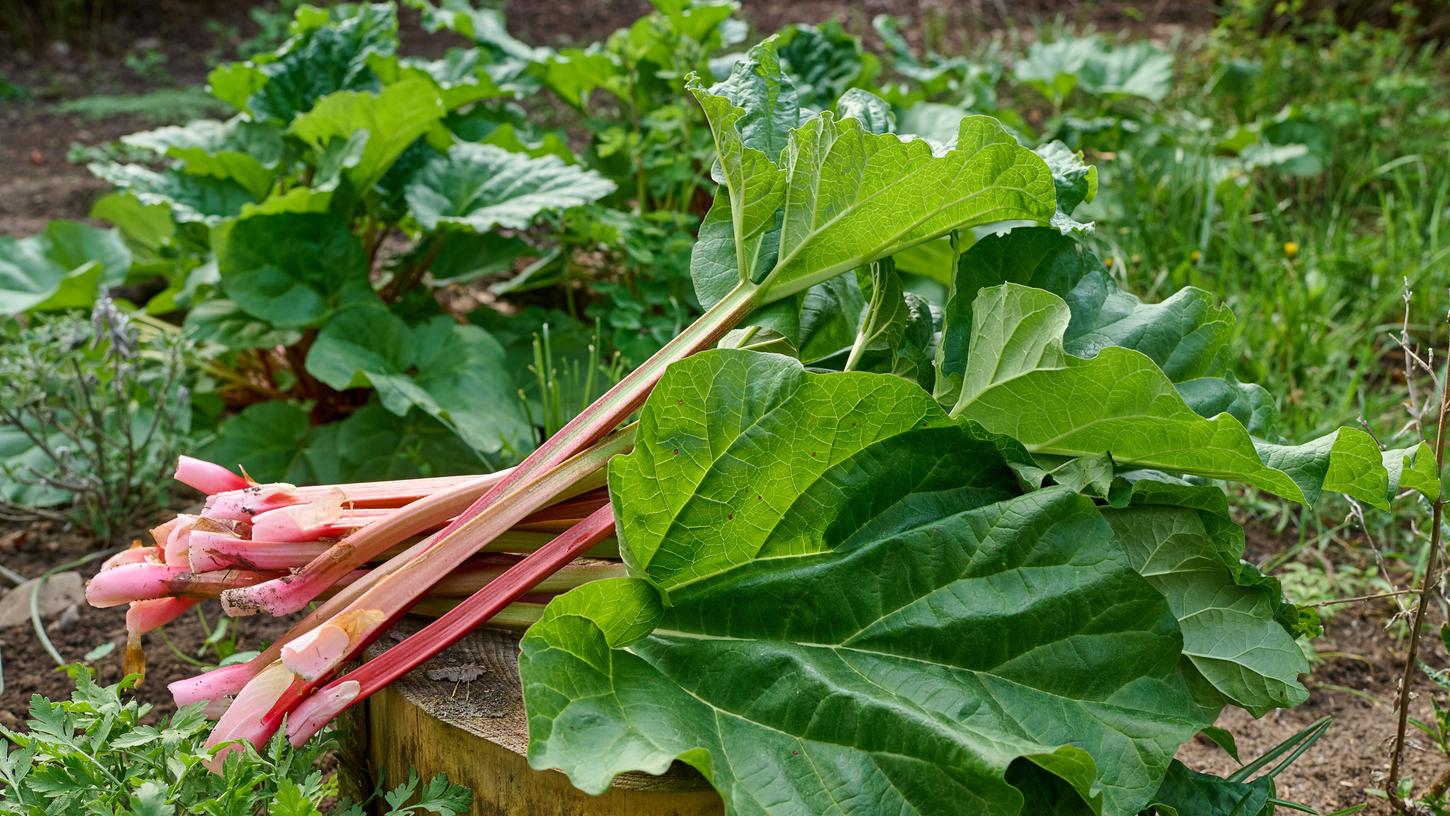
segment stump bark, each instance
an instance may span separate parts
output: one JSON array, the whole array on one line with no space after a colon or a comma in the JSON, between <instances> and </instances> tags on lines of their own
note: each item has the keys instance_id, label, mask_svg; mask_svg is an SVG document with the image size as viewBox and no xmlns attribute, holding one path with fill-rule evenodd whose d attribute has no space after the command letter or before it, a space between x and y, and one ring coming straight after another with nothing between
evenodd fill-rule
<instances>
[{"instance_id":1,"label":"stump bark","mask_svg":"<svg viewBox=\"0 0 1450 816\"><path fill-rule=\"evenodd\" d=\"M370 789L369 780L381 777L390 788L406 779L412 769L425 781L440 773L474 791L472 814L487 816L716 816L724 812L720 799L696 770L677 762L665 775L621 774L607 793L594 797L575 789L561 772L531 770L525 758L528 734L518 673L518 636L511 632L482 628L359 706L350 723L351 756L343 760L352 766L357 789ZM381 651L417 625L404 622L373 649Z\"/></svg>"}]
</instances>

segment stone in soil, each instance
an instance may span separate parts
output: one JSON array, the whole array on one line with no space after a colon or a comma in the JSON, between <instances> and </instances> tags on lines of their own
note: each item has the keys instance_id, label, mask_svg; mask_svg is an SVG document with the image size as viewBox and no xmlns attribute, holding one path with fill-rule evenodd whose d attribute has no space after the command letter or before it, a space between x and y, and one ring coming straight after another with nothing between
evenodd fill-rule
<instances>
[{"instance_id":1,"label":"stone in soil","mask_svg":"<svg viewBox=\"0 0 1450 816\"><path fill-rule=\"evenodd\" d=\"M50 576L41 587L37 598L39 615L43 621L47 621L84 602L84 582L78 572L70 571ZM0 600L0 630L28 623L31 617L30 606L32 593L41 578L34 578L7 592Z\"/></svg>"}]
</instances>

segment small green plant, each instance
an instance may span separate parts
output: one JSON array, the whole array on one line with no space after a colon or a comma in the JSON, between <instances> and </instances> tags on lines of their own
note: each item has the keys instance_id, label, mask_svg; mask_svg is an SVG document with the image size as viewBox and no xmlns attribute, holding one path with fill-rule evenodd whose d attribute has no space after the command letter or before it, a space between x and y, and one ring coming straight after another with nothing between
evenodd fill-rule
<instances>
[{"instance_id":1,"label":"small green plant","mask_svg":"<svg viewBox=\"0 0 1450 816\"><path fill-rule=\"evenodd\" d=\"M1446 703L1446 696L1450 694L1450 669L1433 669L1422 661L1416 661L1424 675L1439 689L1437 693L1430 695L1431 718L1427 720L1409 717L1409 724L1428 738L1436 749L1450 759L1450 703ZM1443 816L1450 811L1450 804L1445 796L1450 789L1450 767L1432 781L1419 796L1415 795L1413 781L1409 779L1401 780L1396 792L1401 801L1425 806L1435 816ZM1441 639L1450 649L1450 627L1442 626L1440 634Z\"/></svg>"},{"instance_id":2,"label":"small green plant","mask_svg":"<svg viewBox=\"0 0 1450 816\"><path fill-rule=\"evenodd\" d=\"M259 5L249 10L249 17L258 29L254 35L238 45L237 50L241 56L246 57L273 50L280 46L288 37L290 26L297 9L303 5L303 0L278 0L273 4Z\"/></svg>"},{"instance_id":3,"label":"small green plant","mask_svg":"<svg viewBox=\"0 0 1450 816\"><path fill-rule=\"evenodd\" d=\"M152 82L161 82L170 80L170 75L166 67L168 59L166 53L159 48L154 46L129 52L123 56L123 65L139 79Z\"/></svg>"},{"instance_id":4,"label":"small green plant","mask_svg":"<svg viewBox=\"0 0 1450 816\"><path fill-rule=\"evenodd\" d=\"M169 504L168 476L175 457L188 440L190 415L186 342L178 333L143 330L107 298L95 303L90 322L72 317L37 319L29 327L13 321L4 331L0 359L0 471L6 482L0 493L0 514L13 518L48 518L67 521L105 541L115 541L143 525Z\"/></svg>"},{"instance_id":5,"label":"small green plant","mask_svg":"<svg viewBox=\"0 0 1450 816\"><path fill-rule=\"evenodd\" d=\"M0 71L0 102L24 101L30 98L30 94L28 90L21 85L10 80L3 71Z\"/></svg>"},{"instance_id":6,"label":"small green plant","mask_svg":"<svg viewBox=\"0 0 1450 816\"><path fill-rule=\"evenodd\" d=\"M228 754L221 773L210 773L205 766L212 752L203 745L209 723L200 704L184 707L152 724L151 708L122 694L135 683L135 675L109 687L97 685L89 668L74 665L67 669L76 686L69 701L52 701L37 695L32 698L27 731L0 730L0 814L146 814L153 816L176 813L236 816L266 812L286 816L322 816L322 804L337 800L338 781L318 769L324 756L337 745L328 733L295 750L280 735L260 751L249 748ZM374 794L384 802L386 813L401 816L426 812L440 816L456 816L467 811L472 793L439 776L421 788L416 774L394 790ZM363 816L363 804L337 803L328 811L339 816Z\"/></svg>"}]
</instances>

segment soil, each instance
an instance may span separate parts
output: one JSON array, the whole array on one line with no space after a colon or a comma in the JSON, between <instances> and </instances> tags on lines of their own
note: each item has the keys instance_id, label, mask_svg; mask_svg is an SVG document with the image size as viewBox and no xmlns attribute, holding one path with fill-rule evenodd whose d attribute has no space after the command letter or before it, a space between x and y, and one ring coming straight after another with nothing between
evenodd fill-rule
<instances>
[{"instance_id":1,"label":"soil","mask_svg":"<svg viewBox=\"0 0 1450 816\"><path fill-rule=\"evenodd\" d=\"M81 59L54 43L30 55L13 47L0 28L0 75L30 91L32 100L0 103L0 235L21 236L37 233L52 218L83 219L105 186L65 158L70 144L97 144L155 124L131 117L91 120L54 111L55 101L93 94L141 93L162 86L197 87L226 39L202 22L210 20L247 38L256 31L244 5L208 0L117 1L102 47ZM1297 709L1275 712L1258 721L1235 709L1219 723L1236 733L1243 758L1256 756L1325 714L1335 717L1332 730L1279 779L1279 796L1328 811L1369 801L1369 814L1390 813L1387 805L1365 796L1364 789L1384 786L1400 646L1384 629L1395 608L1383 602L1340 611L1315 645L1321 658L1310 683L1311 699ZM1020 26L1032 18L1059 16L1111 30L1128 27L1156 32L1200 28L1211 21L1211 3L1084 3L1043 0L1009 4L1001 0L864 0L800 0L790 3L745 0L744 15L760 31L792 22L838 19L849 29L870 36L869 19L885 11L910 19L909 35L920 44L930 29L967 37ZM511 30L526 41L554 44L600 39L648 10L647 0L588 0L567 5L513 0L505 4ZM65 696L71 688L27 625L0 631L4 689L0 696L0 725L21 726L30 695ZM27 578L96 549L96 543L51 525L0 525L0 564ZM125 611L84 609L48 623L48 634L65 659L76 660L105 642L117 643L117 650L94 663L103 683L119 680ZM148 678L136 695L169 711L166 683L196 673L153 635L147 637ZM1450 762L1417 731L1407 753L1407 769L1424 786ZM1236 764L1217 747L1200 739L1184 747L1180 756L1194 768L1229 773ZM286 625L266 617L233 620L241 649L258 648ZM165 80L140 77L124 66L124 56L134 49L161 49L167 55ZM167 628L178 649L194 654L206 636L197 618L188 614ZM420 31L412 14L403 14L404 36L408 53L436 54L449 43ZM1428 719L1431 685L1417 673L1414 715ZM1437 642L1425 662L1439 667L1450 663ZM98 561L81 571L88 576Z\"/></svg>"},{"instance_id":2,"label":"soil","mask_svg":"<svg viewBox=\"0 0 1450 816\"><path fill-rule=\"evenodd\" d=\"M0 724L13 729L23 725L32 694L64 699L69 696L73 683L46 652L29 622L0 631L0 655L3 659L3 691L0 695ZM112 683L121 679L125 636L125 608L98 609L82 606L45 621L46 632L59 654L68 661L81 662L86 654L107 643L114 644L113 652L90 663L101 683ZM28 525L0 525L0 565L24 577L31 578L102 548L95 540L47 521ZM144 636L147 665L146 679L134 694L138 699L155 705L159 713L173 710L166 684L197 674L200 669L176 656L157 633ZM239 650L259 649L286 629L287 620L265 617L232 619L228 633ZM165 631L179 651L195 657L207 636L197 616L189 613L170 624ZM213 603L204 610L213 626L221 613ZM99 559L79 569L87 579L99 568Z\"/></svg>"},{"instance_id":3,"label":"soil","mask_svg":"<svg viewBox=\"0 0 1450 816\"><path fill-rule=\"evenodd\" d=\"M1382 602L1343 610L1326 624L1325 634L1313 642L1319 659L1306 683L1311 698L1298 708L1274 711L1257 721L1240 709L1228 709L1217 724L1235 734L1241 759L1249 762L1326 715L1333 717L1331 729L1313 748L1276 779L1279 798L1311 805L1324 813L1368 802L1364 815L1393 813L1385 801L1366 794L1366 788L1385 788L1391 742L1395 731L1394 700L1398 685L1403 645L1385 633L1386 621L1396 612L1393 604ZM1413 727L1402 766L1421 790L1450 765L1450 760ZM1224 775L1234 772L1239 765L1221 749L1201 736L1181 749L1179 758L1196 770ZM1411 690L1414 696L1411 715L1432 722L1430 695L1433 686L1418 672ZM1432 666L1449 665L1435 637L1422 638L1423 661Z\"/></svg>"}]
</instances>

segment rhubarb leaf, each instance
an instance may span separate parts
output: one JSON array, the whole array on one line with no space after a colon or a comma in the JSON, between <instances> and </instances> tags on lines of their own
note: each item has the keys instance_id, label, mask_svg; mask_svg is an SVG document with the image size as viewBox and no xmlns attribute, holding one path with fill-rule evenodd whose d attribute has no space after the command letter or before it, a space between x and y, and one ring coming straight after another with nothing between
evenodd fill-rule
<instances>
[{"instance_id":1,"label":"rhubarb leaf","mask_svg":"<svg viewBox=\"0 0 1450 816\"><path fill-rule=\"evenodd\" d=\"M1385 505L1388 479L1378 448L1368 434L1347 428L1301 446L1283 446L1254 441L1240 422L1227 414L1204 419L1185 403L1165 373L1142 352L1115 346L1102 349L1089 360L1065 352L1063 338L1071 317L1066 301L1046 291L1010 283L980 290L972 307L974 318L962 388L951 413L1018 440L1032 452L1063 456L1110 454L1120 467L1153 469L1244 482L1292 500L1312 503L1323 490L1337 491L1379 507Z\"/></svg>"},{"instance_id":2,"label":"rhubarb leaf","mask_svg":"<svg viewBox=\"0 0 1450 816\"><path fill-rule=\"evenodd\" d=\"M908 479L911 449L948 447L968 432L956 426L923 390L899 378L868 374L810 375L800 364L782 356L719 351L673 367L652 393L649 404L661 408L642 414L640 435L657 443L641 444L633 455L613 460L610 485L631 499L615 511L630 540L621 552L627 562L665 590L712 576L761 557L818 552L828 547L825 527L792 511L795 501L808 502L827 519L845 507L864 508L893 495L862 470L872 462L894 462L887 471L913 484L927 473ZM963 457L960 471L929 474L989 500L1015 493L1016 479L995 455ZM812 485L807 496L797 497L781 487ZM986 455L994 450L990 443L972 441ZM675 527L694 531L686 537L668 534Z\"/></svg>"},{"instance_id":3,"label":"rhubarb leaf","mask_svg":"<svg viewBox=\"0 0 1450 816\"><path fill-rule=\"evenodd\" d=\"M334 19L331 24L317 26L299 33L287 42L274 60L255 65L243 63L260 77L246 77L238 68L220 77L214 72L211 78L213 87L223 78L228 98L234 98L237 85L258 87L247 100L245 109L261 120L272 120L287 126L299 114L311 110L318 100L338 91L376 91L380 82L368 65L371 55L392 55L398 46L396 10L389 4L359 4L328 11L325 16Z\"/></svg>"},{"instance_id":4,"label":"rhubarb leaf","mask_svg":"<svg viewBox=\"0 0 1450 816\"><path fill-rule=\"evenodd\" d=\"M1255 434L1271 433L1278 412L1270 396L1260 386L1239 383L1226 375L1228 342L1233 328L1233 316L1207 292L1189 287L1160 304L1145 304L1119 288L1099 259L1081 248L1077 241L1051 228L1026 228L980 239L961 255L945 307L937 362L939 373L934 392L945 402L954 402L960 388L960 377L967 355L972 323L971 308L980 289L1010 281L1055 293L1067 302L1072 316L1063 341L1067 352L1088 358L1105 346L1123 346L1145 353L1168 374L1187 403L1203 417L1228 412Z\"/></svg>"},{"instance_id":5,"label":"rhubarb leaf","mask_svg":"<svg viewBox=\"0 0 1450 816\"><path fill-rule=\"evenodd\" d=\"M768 300L780 299L824 279L951 231L997 222L1025 221L1039 223L1050 219L1056 208L1052 178L1043 160L1018 145L994 119L972 115L961 120L956 147L939 158L922 141L904 141L892 134L871 135L854 119L836 121L831 113L823 113L794 130L786 157L787 181L777 263L763 280Z\"/></svg>"},{"instance_id":6,"label":"rhubarb leaf","mask_svg":"<svg viewBox=\"0 0 1450 816\"><path fill-rule=\"evenodd\" d=\"M307 481L317 483L333 483L350 480L387 480L481 472L489 469L489 463L467 446L458 444L458 435L444 424L416 409L400 416L376 403L371 403L341 422L316 428L308 440L304 456L314 475Z\"/></svg>"},{"instance_id":7,"label":"rhubarb leaf","mask_svg":"<svg viewBox=\"0 0 1450 816\"><path fill-rule=\"evenodd\" d=\"M518 397L518 387L508 369L504 349L486 332L477 326L459 325L445 315L414 328L413 336L416 347L415 373L412 378L413 385L427 397L422 399L413 389L402 389L410 401L451 428L473 449L486 454L517 454L531 447L532 431ZM384 387L379 393L390 410L396 410L389 402L394 396Z\"/></svg>"},{"instance_id":8,"label":"rhubarb leaf","mask_svg":"<svg viewBox=\"0 0 1450 816\"><path fill-rule=\"evenodd\" d=\"M411 330L405 322L380 302L354 305L335 314L321 330L309 351L305 363L307 372L323 383L337 390L368 386L372 378L380 379L403 375L413 363L415 355Z\"/></svg>"},{"instance_id":9,"label":"rhubarb leaf","mask_svg":"<svg viewBox=\"0 0 1450 816\"><path fill-rule=\"evenodd\" d=\"M1196 707L1179 672L1181 639L1168 604L1129 564L1093 503L1059 486L1019 497L1002 453L1012 444L947 420L925 391L898 377L868 374L810 374L786 357L714 350L672 366L643 409L636 451L613 462L610 476L623 552L633 578L593 583L557 599L524 638L521 662L534 768L562 768L584 791L601 792L620 771L661 772L677 759L700 769L726 800L727 813L1132 813L1156 791L1177 746L1210 721L1214 712Z\"/></svg>"},{"instance_id":10,"label":"rhubarb leaf","mask_svg":"<svg viewBox=\"0 0 1450 816\"><path fill-rule=\"evenodd\" d=\"M1306 701L1308 694L1298 678L1309 671L1308 663L1294 637L1276 617L1282 600L1261 584L1240 585L1238 578L1243 547L1243 530L1222 514L1176 506L1136 505L1103 512L1135 568L1167 598L1183 632L1185 657L1223 698L1259 717L1273 708L1291 707Z\"/></svg>"},{"instance_id":11,"label":"rhubarb leaf","mask_svg":"<svg viewBox=\"0 0 1450 816\"><path fill-rule=\"evenodd\" d=\"M1152 802L1156 812L1162 816L1259 816L1279 812L1269 803L1275 792L1272 778L1264 776L1248 783L1232 781L1194 771L1175 760Z\"/></svg>"},{"instance_id":12,"label":"rhubarb leaf","mask_svg":"<svg viewBox=\"0 0 1450 816\"><path fill-rule=\"evenodd\" d=\"M461 143L450 148L447 154L431 158L406 188L406 198L415 218L426 231L451 226L483 234L497 227L524 229L541 213L583 205L610 194L615 184L594 171L567 164L555 156L533 158L489 145Z\"/></svg>"},{"instance_id":13,"label":"rhubarb leaf","mask_svg":"<svg viewBox=\"0 0 1450 816\"><path fill-rule=\"evenodd\" d=\"M49 223L42 233L21 239L0 236L0 315L16 314L34 309L89 307L103 289L123 282L131 265L131 255L117 231L100 229L72 221L58 220Z\"/></svg>"},{"instance_id":14,"label":"rhubarb leaf","mask_svg":"<svg viewBox=\"0 0 1450 816\"><path fill-rule=\"evenodd\" d=\"M1114 47L1093 55L1082 67L1079 78L1082 87L1089 92L1103 96L1135 96L1154 101L1161 100L1172 87L1173 55L1149 42L1138 42Z\"/></svg>"},{"instance_id":15,"label":"rhubarb leaf","mask_svg":"<svg viewBox=\"0 0 1450 816\"><path fill-rule=\"evenodd\" d=\"M258 198L237 180L195 174L172 169L159 172L138 165L93 163L87 166L92 174L132 194L144 204L151 205L159 204L167 206L178 222L197 222L213 225L238 215L245 205L257 203Z\"/></svg>"},{"instance_id":16,"label":"rhubarb leaf","mask_svg":"<svg viewBox=\"0 0 1450 816\"><path fill-rule=\"evenodd\" d=\"M187 313L182 327L188 336L196 342L213 343L230 350L284 347L293 345L301 340L301 332L289 329L278 329L265 322L259 321L244 311L234 301L215 296L199 303Z\"/></svg>"},{"instance_id":17,"label":"rhubarb leaf","mask_svg":"<svg viewBox=\"0 0 1450 816\"><path fill-rule=\"evenodd\" d=\"M422 25L429 32L448 30L486 47L495 54L526 62L544 60L549 54L548 49L533 47L513 37L507 30L502 12L494 8L476 8L467 0L441 0L437 6L426 0L407 0L408 5L422 12Z\"/></svg>"},{"instance_id":18,"label":"rhubarb leaf","mask_svg":"<svg viewBox=\"0 0 1450 816\"><path fill-rule=\"evenodd\" d=\"M233 180L244 187L256 201L265 198L278 175L285 153L281 130L272 125L238 118L227 122L197 120L182 126L170 126L122 137L122 143L177 160L187 172L196 175Z\"/></svg>"},{"instance_id":19,"label":"rhubarb leaf","mask_svg":"<svg viewBox=\"0 0 1450 816\"><path fill-rule=\"evenodd\" d=\"M429 130L445 113L444 104L433 84L426 79L408 79L386 87L379 93L340 91L319 100L314 108L293 120L289 131L322 155L334 139L345 142L358 133L367 135L359 154L344 171L355 190L368 190L375 185L409 145Z\"/></svg>"},{"instance_id":20,"label":"rhubarb leaf","mask_svg":"<svg viewBox=\"0 0 1450 816\"><path fill-rule=\"evenodd\" d=\"M962 254L944 312L939 364L944 375L937 396L947 398L966 362L972 327L972 307L981 289L1009 282L1046 290L1067 301L1071 319L1063 337L1067 353L1090 358L1109 345L1131 348L1149 356L1175 383L1222 373L1226 366L1226 350L1233 328L1233 315L1207 292L1192 288L1183 289L1162 303L1146 304L1118 287L1098 258L1083 250L1074 239L1049 228L1017 229L1005 235L984 237Z\"/></svg>"},{"instance_id":21,"label":"rhubarb leaf","mask_svg":"<svg viewBox=\"0 0 1450 816\"><path fill-rule=\"evenodd\" d=\"M484 100L515 96L514 92L498 84L485 70L482 53L475 49L456 49L449 49L441 59L429 60L414 58L374 58L370 63L385 85L415 80L427 81L435 88L446 109L453 110Z\"/></svg>"},{"instance_id":22,"label":"rhubarb leaf","mask_svg":"<svg viewBox=\"0 0 1450 816\"><path fill-rule=\"evenodd\" d=\"M245 218L234 225L218 260L222 288L244 311L279 328L300 328L317 325L348 300L371 296L364 250L345 222L334 215L286 213Z\"/></svg>"},{"instance_id":23,"label":"rhubarb leaf","mask_svg":"<svg viewBox=\"0 0 1450 816\"><path fill-rule=\"evenodd\" d=\"M1056 190L1059 213L1070 214L1079 204L1092 202L1096 196L1098 188L1098 177L1096 167L1085 163L1081 154L1074 152L1060 141L1053 141L1036 149L1035 153L1044 159L1052 173Z\"/></svg>"},{"instance_id":24,"label":"rhubarb leaf","mask_svg":"<svg viewBox=\"0 0 1450 816\"><path fill-rule=\"evenodd\" d=\"M692 261L692 274L701 303L711 305L740 283L759 284L763 303L789 298L839 274L953 231L1000 222L1049 223L1057 209L1052 174L1042 159L1020 145L994 119L972 115L959 121L955 148L936 156L925 142L869 132L856 117L838 119L829 111L810 117L780 140L792 114L794 92L781 72L769 40L737 64L729 79L706 90L694 81L690 86L709 118L719 157L715 174L729 195L718 196L703 224Z\"/></svg>"},{"instance_id":25,"label":"rhubarb leaf","mask_svg":"<svg viewBox=\"0 0 1450 816\"><path fill-rule=\"evenodd\" d=\"M312 471L304 456L311 423L306 411L291 402L271 401L251 405L222 423L215 438L202 449L201 455L230 468L241 467L255 479L263 481L285 481L296 484L308 483Z\"/></svg>"},{"instance_id":26,"label":"rhubarb leaf","mask_svg":"<svg viewBox=\"0 0 1450 816\"><path fill-rule=\"evenodd\" d=\"M411 329L380 302L359 304L339 312L323 327L305 362L308 372L336 390L372 385L385 409L403 417L416 407L455 430L470 448L487 455L526 448L533 433L517 397L518 387L509 373L505 351L487 332L476 326L465 326L441 316Z\"/></svg>"}]
</instances>

